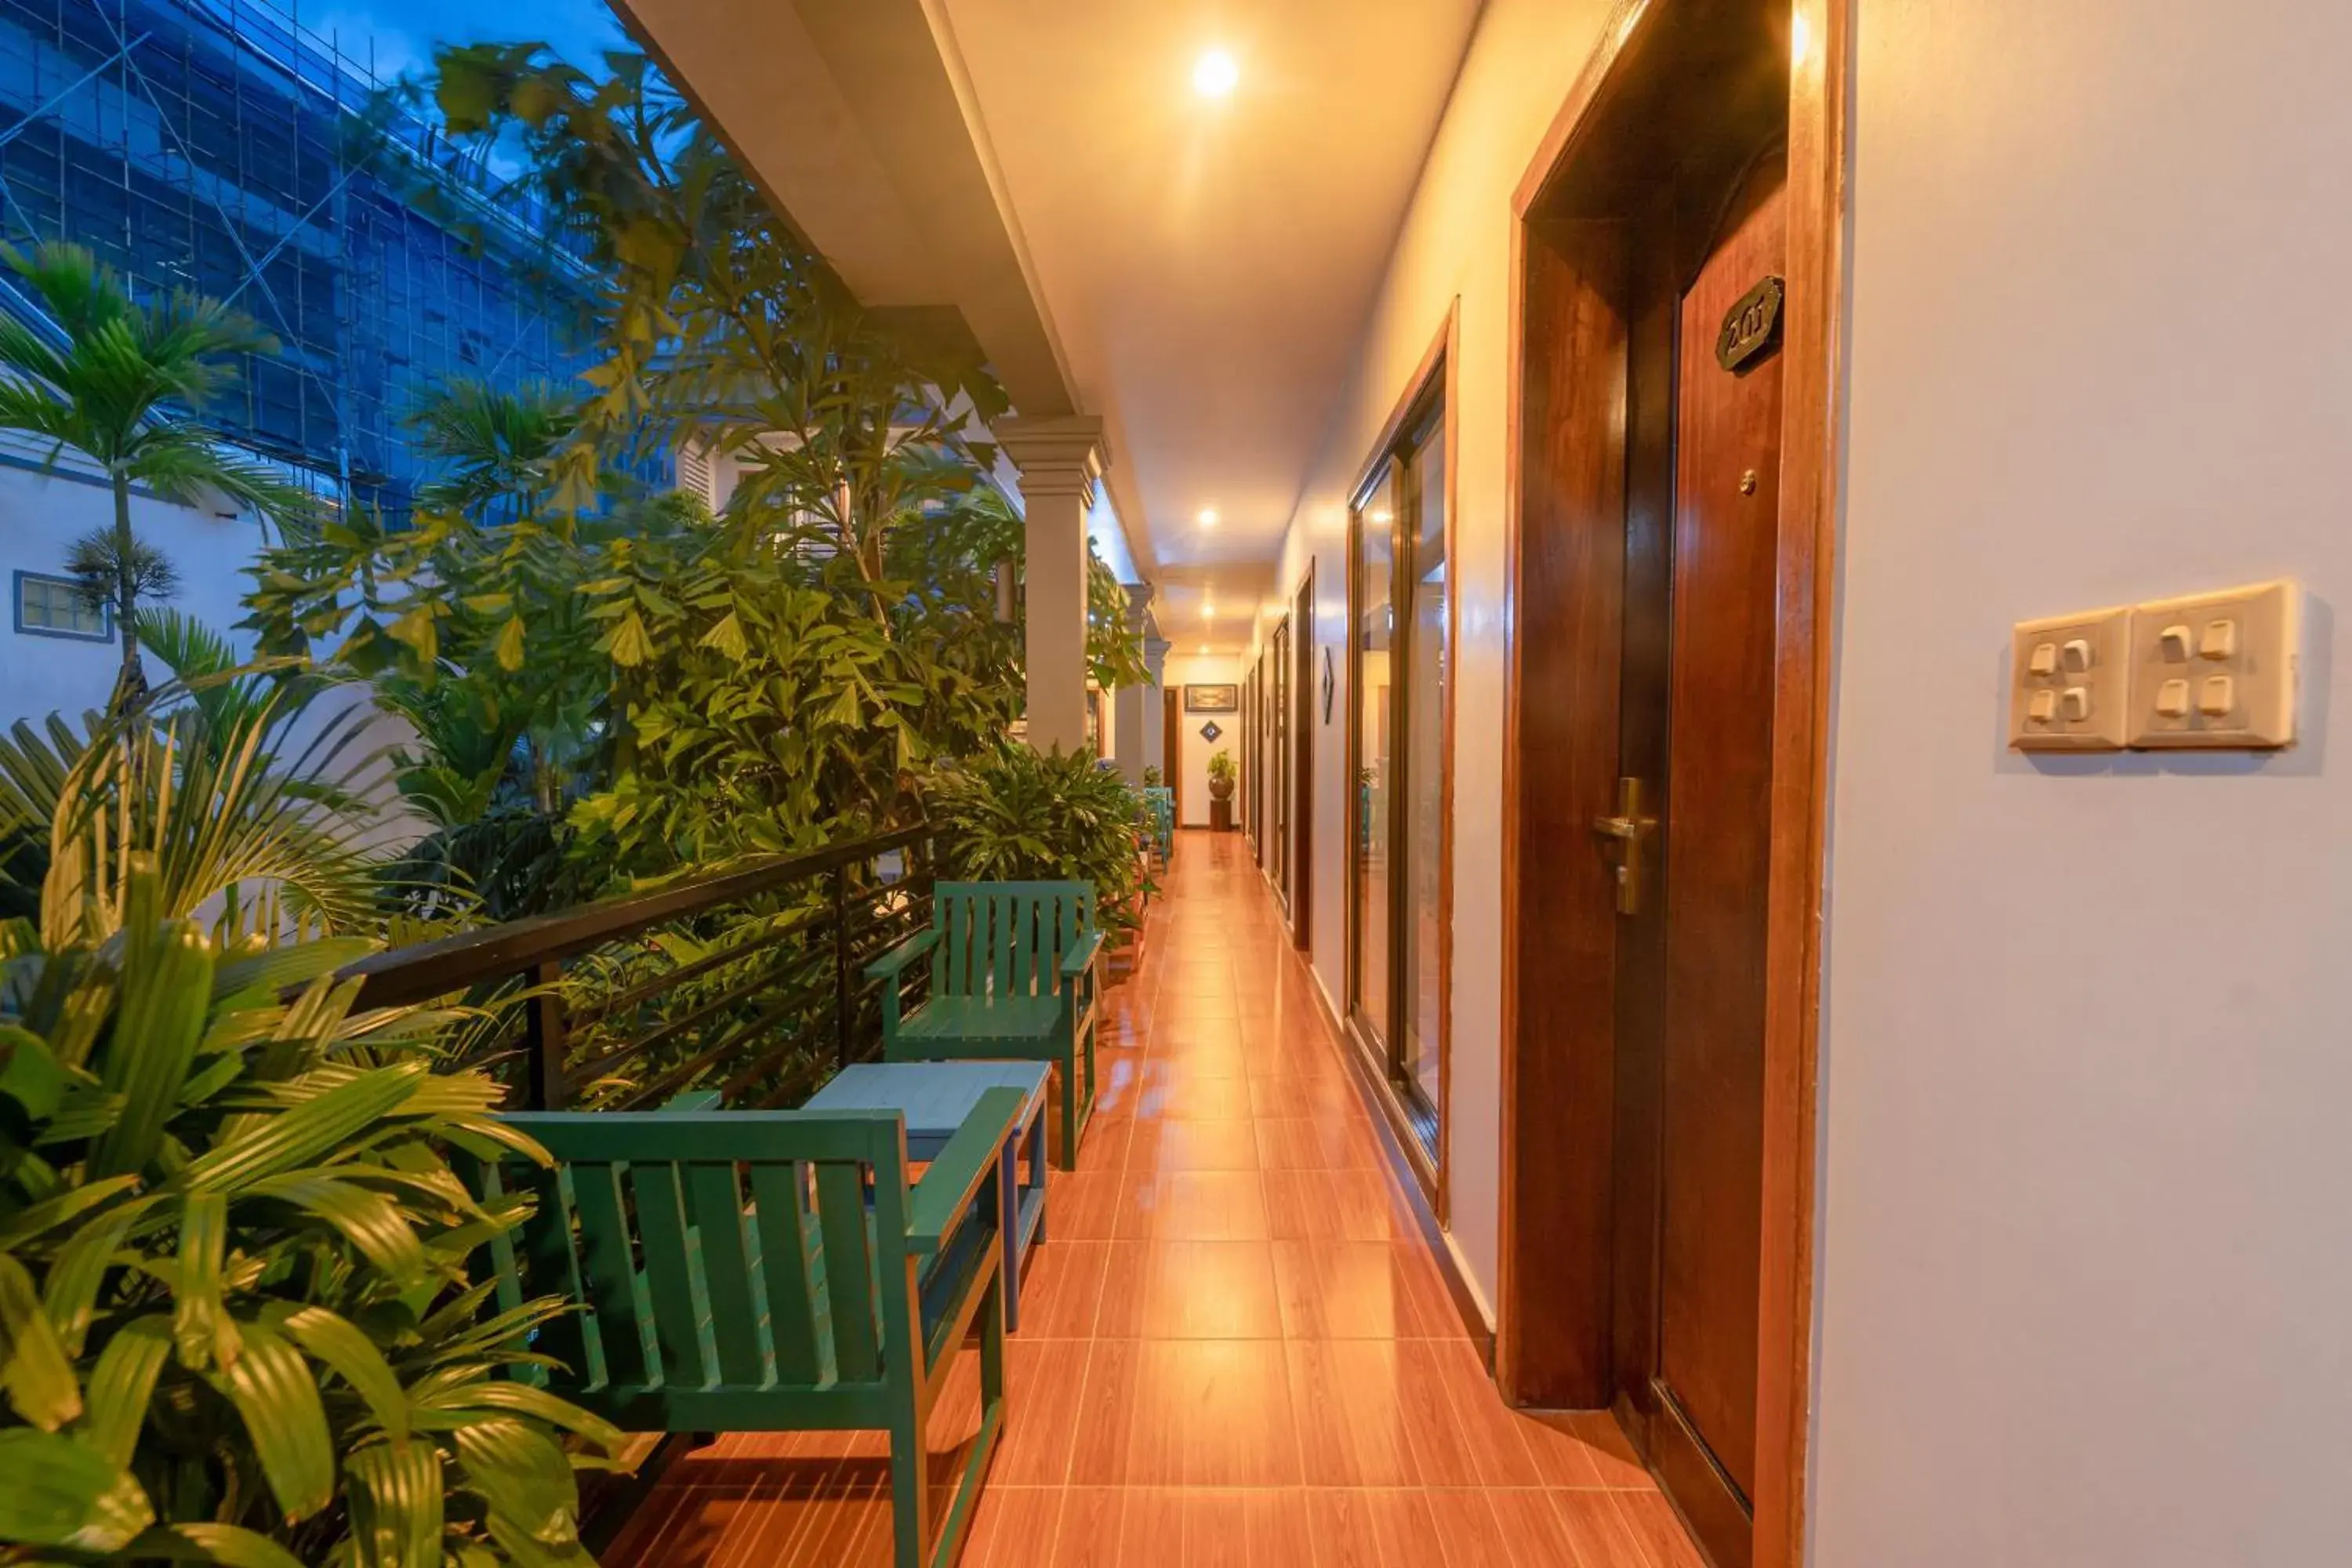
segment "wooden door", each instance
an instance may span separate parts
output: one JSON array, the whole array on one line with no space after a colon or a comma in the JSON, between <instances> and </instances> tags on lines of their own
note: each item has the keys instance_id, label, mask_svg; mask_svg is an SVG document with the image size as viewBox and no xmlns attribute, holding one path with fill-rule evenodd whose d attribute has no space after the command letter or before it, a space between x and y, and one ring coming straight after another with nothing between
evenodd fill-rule
<instances>
[{"instance_id":1,"label":"wooden door","mask_svg":"<svg viewBox=\"0 0 2352 1568\"><path fill-rule=\"evenodd\" d=\"M1292 934L1296 947L1309 950L1312 939L1313 829L1313 752L1316 724L1315 694L1315 629L1314 575L1311 563L1306 579L1300 584L1291 622L1296 645L1291 758L1293 860L1297 871L1291 897Z\"/></svg>"},{"instance_id":2,"label":"wooden door","mask_svg":"<svg viewBox=\"0 0 2352 1568\"><path fill-rule=\"evenodd\" d=\"M1165 687L1163 690L1163 781L1172 793L1174 823L1181 827L1183 822L1182 806L1181 692L1181 687Z\"/></svg>"},{"instance_id":3,"label":"wooden door","mask_svg":"<svg viewBox=\"0 0 2352 1568\"><path fill-rule=\"evenodd\" d=\"M1662 1480L1721 1568L1747 1564L1756 1475L1759 1303L1762 1205L1763 1057L1781 380L1781 357L1769 342L1730 369L1720 355L1742 303L1769 294L1785 268L1784 154L1759 157L1696 225L1678 225L1700 258L1675 309L1672 529L1664 685L1664 774L1644 781L1655 833L1655 902L1623 936L1618 1007L1620 1063L1642 1062L1627 1081L1655 1096L1651 1150L1620 1152L1650 1163L1655 1234L1634 1246L1654 1279L1649 1333L1648 1447ZM1631 742L1662 694L1638 689L1643 661L1629 657L1623 728ZM1628 603L1629 650L1643 639L1643 606ZM1641 560L1639 527L1629 537L1629 560ZM1628 777L1648 763L1628 751Z\"/></svg>"}]
</instances>

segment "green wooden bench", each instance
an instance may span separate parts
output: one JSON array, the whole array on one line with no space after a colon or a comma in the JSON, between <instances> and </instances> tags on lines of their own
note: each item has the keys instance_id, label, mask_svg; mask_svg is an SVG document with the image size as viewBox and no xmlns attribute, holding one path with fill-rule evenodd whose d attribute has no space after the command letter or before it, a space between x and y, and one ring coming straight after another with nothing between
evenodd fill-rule
<instances>
[{"instance_id":1,"label":"green wooden bench","mask_svg":"<svg viewBox=\"0 0 2352 1568\"><path fill-rule=\"evenodd\" d=\"M490 1247L501 1308L554 1295L581 1308L542 1327L533 1348L562 1363L545 1386L633 1432L886 1430L890 1437L896 1568L940 1568L955 1561L997 1442L1003 1414L1003 1283L1001 1275L999 1156L1024 1101L1018 1089L988 1091L910 1188L902 1118L888 1112L664 1110L636 1113L516 1113L503 1119L554 1156L551 1170L514 1156L474 1173L485 1194L527 1191L536 1205L515 1237ZM925 1551L930 1504L926 1428L952 1361L976 1322L980 1331L982 1417L934 1545Z\"/></svg>"},{"instance_id":2,"label":"green wooden bench","mask_svg":"<svg viewBox=\"0 0 2352 1568\"><path fill-rule=\"evenodd\" d=\"M887 982L882 1006L884 1056L893 1061L995 1058L1049 1062L1059 1068L1062 1124L1055 1162L1064 1169L1074 1169L1082 1130L1096 1103L1096 971L1103 942L1095 922L1095 889L1081 882L941 882L935 888L933 924L889 950L865 972ZM908 967L929 956L929 994L919 1008L902 1016L902 983Z\"/></svg>"},{"instance_id":3,"label":"green wooden bench","mask_svg":"<svg viewBox=\"0 0 2352 1568\"><path fill-rule=\"evenodd\" d=\"M1142 792L1151 840L1162 865L1167 864L1171 857L1175 819L1175 794L1172 788L1162 786L1150 786Z\"/></svg>"}]
</instances>

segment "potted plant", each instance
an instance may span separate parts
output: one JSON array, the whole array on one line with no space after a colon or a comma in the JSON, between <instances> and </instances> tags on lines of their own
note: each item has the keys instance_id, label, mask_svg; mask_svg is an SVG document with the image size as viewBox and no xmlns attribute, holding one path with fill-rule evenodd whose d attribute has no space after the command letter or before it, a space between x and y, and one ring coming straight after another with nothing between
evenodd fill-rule
<instances>
[{"instance_id":1,"label":"potted plant","mask_svg":"<svg viewBox=\"0 0 2352 1568\"><path fill-rule=\"evenodd\" d=\"M1237 766L1229 750L1221 749L1213 755L1206 765L1211 798L1219 801L1229 801L1234 794L1237 779Z\"/></svg>"}]
</instances>

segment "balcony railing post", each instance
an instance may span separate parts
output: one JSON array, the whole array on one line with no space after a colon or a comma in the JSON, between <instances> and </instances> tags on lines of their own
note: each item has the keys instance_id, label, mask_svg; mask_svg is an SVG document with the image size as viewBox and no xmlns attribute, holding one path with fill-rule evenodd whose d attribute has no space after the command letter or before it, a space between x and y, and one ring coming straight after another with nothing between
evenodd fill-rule
<instances>
[{"instance_id":1,"label":"balcony railing post","mask_svg":"<svg viewBox=\"0 0 2352 1568\"><path fill-rule=\"evenodd\" d=\"M525 1053L529 1110L561 1110L568 1100L564 1066L566 1034L562 998L555 987L562 976L560 962L542 961L529 970L530 982L537 993L527 999L525 1019Z\"/></svg>"},{"instance_id":2,"label":"balcony railing post","mask_svg":"<svg viewBox=\"0 0 2352 1568\"><path fill-rule=\"evenodd\" d=\"M837 1050L840 1066L848 1066L853 1057L853 993L850 972L852 951L848 924L847 867L838 867L834 869L832 891L836 993Z\"/></svg>"}]
</instances>

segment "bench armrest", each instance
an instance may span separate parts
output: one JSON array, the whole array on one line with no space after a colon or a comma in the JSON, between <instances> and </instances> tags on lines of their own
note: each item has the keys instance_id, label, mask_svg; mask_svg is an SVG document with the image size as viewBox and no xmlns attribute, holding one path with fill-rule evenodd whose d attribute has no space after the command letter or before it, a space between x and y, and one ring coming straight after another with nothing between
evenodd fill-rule
<instances>
[{"instance_id":1,"label":"bench armrest","mask_svg":"<svg viewBox=\"0 0 2352 1568\"><path fill-rule=\"evenodd\" d=\"M1100 931L1088 931L1064 958L1061 968L1061 976L1066 980L1074 980L1084 974L1092 965L1100 952L1104 939Z\"/></svg>"},{"instance_id":2,"label":"bench armrest","mask_svg":"<svg viewBox=\"0 0 2352 1568\"><path fill-rule=\"evenodd\" d=\"M896 978L907 965L936 945L939 934L935 925L914 934L893 946L866 966L864 973L866 979Z\"/></svg>"},{"instance_id":3,"label":"bench armrest","mask_svg":"<svg viewBox=\"0 0 2352 1568\"><path fill-rule=\"evenodd\" d=\"M998 1159L1027 1098L1019 1089L999 1088L985 1090L970 1114L928 1167L913 1189L908 1241L911 1249L923 1257L936 1253L958 1226L984 1181L997 1170Z\"/></svg>"}]
</instances>

